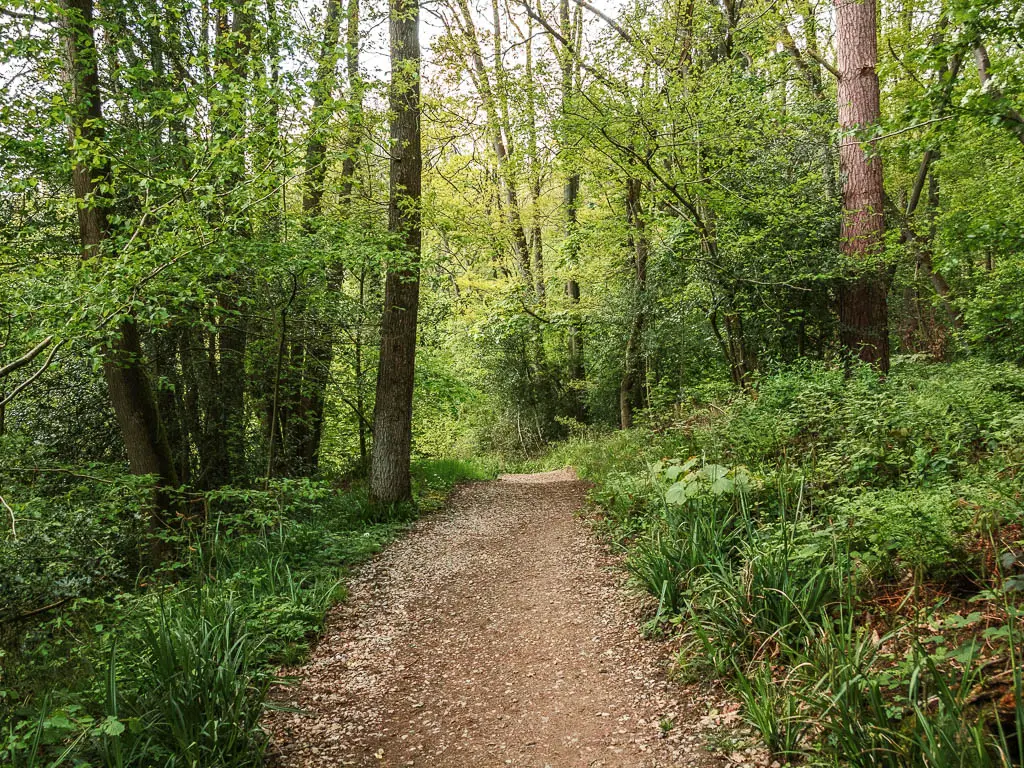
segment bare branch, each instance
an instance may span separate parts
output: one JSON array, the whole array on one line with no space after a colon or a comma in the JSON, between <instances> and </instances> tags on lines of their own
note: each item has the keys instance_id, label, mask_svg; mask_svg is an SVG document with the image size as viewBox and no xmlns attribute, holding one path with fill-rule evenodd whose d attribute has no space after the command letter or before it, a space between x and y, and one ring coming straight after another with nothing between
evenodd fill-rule
<instances>
[{"instance_id":1,"label":"bare branch","mask_svg":"<svg viewBox=\"0 0 1024 768\"><path fill-rule=\"evenodd\" d=\"M0 368L0 379L31 362L35 358L52 343L54 337L51 335L45 338L36 346L24 355L17 359Z\"/></svg>"},{"instance_id":2,"label":"bare branch","mask_svg":"<svg viewBox=\"0 0 1024 768\"><path fill-rule=\"evenodd\" d=\"M52 19L48 19L34 14L16 11L5 8L0 8L0 15L22 20L26 20L38 23L48 23L52 21Z\"/></svg>"},{"instance_id":3,"label":"bare branch","mask_svg":"<svg viewBox=\"0 0 1024 768\"><path fill-rule=\"evenodd\" d=\"M16 542L18 539L16 527L16 520L14 511L2 496L0 496L0 503L9 513L11 524L11 532L13 540Z\"/></svg>"},{"instance_id":4,"label":"bare branch","mask_svg":"<svg viewBox=\"0 0 1024 768\"><path fill-rule=\"evenodd\" d=\"M57 351L63 346L64 342L62 341L52 347L49 354L41 367L34 373L19 385L6 397L0 401L0 408L7 406L13 399L36 380L48 369L52 362Z\"/></svg>"},{"instance_id":5,"label":"bare branch","mask_svg":"<svg viewBox=\"0 0 1024 768\"><path fill-rule=\"evenodd\" d=\"M627 43L634 44L634 38L630 33L613 19L586 0L573 0L577 5L588 10L601 19L623 38Z\"/></svg>"},{"instance_id":6,"label":"bare branch","mask_svg":"<svg viewBox=\"0 0 1024 768\"><path fill-rule=\"evenodd\" d=\"M842 142L839 146L850 146L856 144L869 144L923 127L933 124L953 119L957 116L948 114L947 116L937 117L911 125L895 131L868 139L862 142L856 140L847 142Z\"/></svg>"}]
</instances>

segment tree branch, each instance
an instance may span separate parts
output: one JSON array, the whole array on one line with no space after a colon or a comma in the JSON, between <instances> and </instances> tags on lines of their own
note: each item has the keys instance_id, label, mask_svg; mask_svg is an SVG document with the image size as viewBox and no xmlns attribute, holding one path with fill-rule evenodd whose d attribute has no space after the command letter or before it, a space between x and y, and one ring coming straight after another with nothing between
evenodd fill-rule
<instances>
[{"instance_id":1,"label":"tree branch","mask_svg":"<svg viewBox=\"0 0 1024 768\"><path fill-rule=\"evenodd\" d=\"M840 79L840 73L838 69L817 52L809 48L805 50L807 55L822 66L834 76L837 80Z\"/></svg>"},{"instance_id":2,"label":"tree branch","mask_svg":"<svg viewBox=\"0 0 1024 768\"><path fill-rule=\"evenodd\" d=\"M523 311L539 321L549 324L556 324L555 321L542 317L537 314L528 307L522 297L520 297L520 301Z\"/></svg>"},{"instance_id":3,"label":"tree branch","mask_svg":"<svg viewBox=\"0 0 1024 768\"><path fill-rule=\"evenodd\" d=\"M0 8L0 15L2 15L17 19L30 21L38 23L50 23L52 20L34 14L16 11L4 8Z\"/></svg>"},{"instance_id":4,"label":"tree branch","mask_svg":"<svg viewBox=\"0 0 1024 768\"><path fill-rule=\"evenodd\" d=\"M991 84L991 77L989 72L990 62L987 50L984 44L980 40L976 45L974 51L975 62L983 92L987 92L995 99L1006 104L999 116L1004 125L1011 131L1020 142L1024 145L1024 118L1010 104L1004 93L997 87Z\"/></svg>"},{"instance_id":5,"label":"tree branch","mask_svg":"<svg viewBox=\"0 0 1024 768\"><path fill-rule=\"evenodd\" d=\"M600 18L622 37L627 43L634 44L634 39L632 35L613 19L590 3L585 0L573 0L577 5L588 10L592 13Z\"/></svg>"},{"instance_id":6,"label":"tree branch","mask_svg":"<svg viewBox=\"0 0 1024 768\"><path fill-rule=\"evenodd\" d=\"M13 540L16 542L18 541L16 526L16 519L14 511L2 496L0 496L0 503L9 513L11 524L11 532Z\"/></svg>"},{"instance_id":7,"label":"tree branch","mask_svg":"<svg viewBox=\"0 0 1024 768\"><path fill-rule=\"evenodd\" d=\"M15 397L36 380L48 369L54 358L55 354L65 342L62 341L52 347L48 356L40 368L12 391L7 397L0 401L0 408L7 406Z\"/></svg>"},{"instance_id":8,"label":"tree branch","mask_svg":"<svg viewBox=\"0 0 1024 768\"><path fill-rule=\"evenodd\" d=\"M54 337L50 334L35 347L21 357L0 368L0 378L4 377L16 370L28 364L52 343Z\"/></svg>"}]
</instances>

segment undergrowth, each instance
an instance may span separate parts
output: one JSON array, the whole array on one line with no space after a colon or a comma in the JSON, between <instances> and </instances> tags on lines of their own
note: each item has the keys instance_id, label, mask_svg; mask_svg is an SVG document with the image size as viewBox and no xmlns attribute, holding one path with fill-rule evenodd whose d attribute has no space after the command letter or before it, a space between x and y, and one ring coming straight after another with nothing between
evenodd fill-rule
<instances>
[{"instance_id":1,"label":"undergrowth","mask_svg":"<svg viewBox=\"0 0 1024 768\"><path fill-rule=\"evenodd\" d=\"M717 676L728 683L771 757L781 763L835 766L1007 766L1020 764L1024 732L1021 668L1024 569L1020 466L1024 457L1024 372L1013 366L971 362L931 366L905 360L885 380L867 368L844 371L810 363L758 380L750 394L651 415L645 428L581 437L557 446L533 466L572 466L594 483L595 523L623 551L631 579L654 598L646 631L678 636L680 674Z\"/></svg>"},{"instance_id":2,"label":"undergrowth","mask_svg":"<svg viewBox=\"0 0 1024 768\"><path fill-rule=\"evenodd\" d=\"M408 525L414 514L439 508L454 483L493 478L498 464L486 461L430 460L414 464L415 509L397 509L384 516L371 510L360 487L340 490L325 482L281 480L262 490L224 488L191 499L196 519L171 537L181 556L156 572L144 569L145 530L133 524L132 505L141 501L134 478L56 474L20 486L10 498L26 499L15 508L17 538L0 539L0 687L0 765L24 768L59 765L155 768L240 768L261 765L267 739L259 724L277 668L303 661L332 604L344 598L346 570L371 556Z\"/></svg>"}]
</instances>

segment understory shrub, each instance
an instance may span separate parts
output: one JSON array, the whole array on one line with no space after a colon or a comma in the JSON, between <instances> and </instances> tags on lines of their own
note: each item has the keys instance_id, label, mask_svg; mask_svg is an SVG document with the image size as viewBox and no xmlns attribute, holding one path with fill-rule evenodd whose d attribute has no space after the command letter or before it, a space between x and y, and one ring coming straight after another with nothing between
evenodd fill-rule
<instances>
[{"instance_id":1,"label":"understory shrub","mask_svg":"<svg viewBox=\"0 0 1024 768\"><path fill-rule=\"evenodd\" d=\"M977 361L938 366L904 358L885 379L867 367L854 367L849 377L841 368L809 362L757 380L753 391L680 416L671 426L575 441L552 454L559 463L572 462L593 482L599 528L624 549L632 581L658 601L649 627L680 633L679 667L692 673L711 672L729 682L746 717L777 761L811 765L933 768L1020 765L1024 732L1021 665L1023 554L1024 372L1014 366Z\"/></svg>"}]
</instances>

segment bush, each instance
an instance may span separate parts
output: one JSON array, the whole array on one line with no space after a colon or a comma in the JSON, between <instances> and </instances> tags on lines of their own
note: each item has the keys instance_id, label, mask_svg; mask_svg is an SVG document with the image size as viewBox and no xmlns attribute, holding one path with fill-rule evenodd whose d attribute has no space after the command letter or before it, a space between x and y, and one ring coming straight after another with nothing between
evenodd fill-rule
<instances>
[{"instance_id":1,"label":"bush","mask_svg":"<svg viewBox=\"0 0 1024 768\"><path fill-rule=\"evenodd\" d=\"M913 569L921 578L943 580L972 572L973 567L966 546L966 534L972 527L975 513L969 504L949 486L936 488L885 489L865 492L846 499L834 499L835 509L846 527L842 534L847 540L854 555L866 568L872 578L895 578L906 569Z\"/></svg>"}]
</instances>

